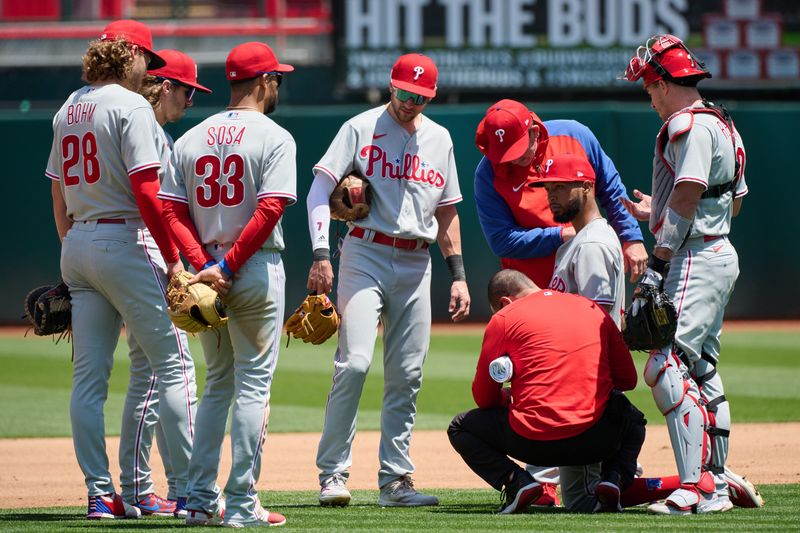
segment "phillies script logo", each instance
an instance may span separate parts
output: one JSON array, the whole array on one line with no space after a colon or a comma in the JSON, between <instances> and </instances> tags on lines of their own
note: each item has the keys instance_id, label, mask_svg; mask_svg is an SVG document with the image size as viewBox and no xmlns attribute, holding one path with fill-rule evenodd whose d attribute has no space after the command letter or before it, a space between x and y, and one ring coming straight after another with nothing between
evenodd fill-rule
<instances>
[{"instance_id":1,"label":"phillies script logo","mask_svg":"<svg viewBox=\"0 0 800 533\"><path fill-rule=\"evenodd\" d=\"M495 131L495 135L499 138L499 142L502 143L504 142L504 137L505 133L504 129L498 129Z\"/></svg>"},{"instance_id":2,"label":"phillies script logo","mask_svg":"<svg viewBox=\"0 0 800 533\"><path fill-rule=\"evenodd\" d=\"M415 66L413 70L414 70L415 75L414 77L414 81L418 80L418 79L424 72L424 68L420 66Z\"/></svg>"},{"instance_id":3,"label":"phillies script logo","mask_svg":"<svg viewBox=\"0 0 800 533\"><path fill-rule=\"evenodd\" d=\"M366 176L370 177L377 174L387 178L398 180L403 179L430 185L436 188L443 188L445 179L442 174L431 167L430 163L421 160L417 154L404 154L403 159L397 158L392 161L387 160L386 151L375 145L366 145L360 151L360 157L367 158Z\"/></svg>"}]
</instances>

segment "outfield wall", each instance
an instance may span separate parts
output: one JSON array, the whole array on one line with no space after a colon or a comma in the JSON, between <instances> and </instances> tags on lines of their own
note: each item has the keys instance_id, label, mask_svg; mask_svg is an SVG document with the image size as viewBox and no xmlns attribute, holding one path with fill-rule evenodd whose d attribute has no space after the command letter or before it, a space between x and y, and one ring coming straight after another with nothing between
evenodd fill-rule
<instances>
[{"instance_id":1,"label":"outfield wall","mask_svg":"<svg viewBox=\"0 0 800 533\"><path fill-rule=\"evenodd\" d=\"M800 123L800 103L782 104L756 103L729 104L747 148L746 176L750 190L740 216L734 222L732 240L739 252L741 275L727 314L729 318L765 319L800 318L800 286L796 274L800 252L790 210L796 199L794 188L783 183L799 178L800 158L794 126ZM60 246L52 219L49 180L43 176L51 141L52 111L8 112L0 112L0 122L6 183L11 185L3 199L7 234L0 274L4 280L0 308L0 323L19 323L24 295L29 288L58 279ZM286 107L280 108L273 118L293 134L298 144L298 204L289 208L284 218L287 247L284 258L287 274L287 307L290 312L305 294L305 282L311 256L304 201L311 179L311 167L323 153L343 121L366 107ZM542 119L565 118L577 119L591 128L616 164L630 193L634 187L648 192L654 139L661 122L647 104L606 103L555 103L529 105ZM430 105L429 115L449 129L453 137L464 202L458 205L468 281L474 302L472 318L480 320L489 316L485 293L486 282L499 265L486 244L480 230L473 199L473 172L480 155L473 143L475 128L487 106L483 105ZM434 249L433 309L435 320L446 320L450 279L438 249ZM217 109L191 108L182 122L166 128L176 137Z\"/></svg>"}]
</instances>

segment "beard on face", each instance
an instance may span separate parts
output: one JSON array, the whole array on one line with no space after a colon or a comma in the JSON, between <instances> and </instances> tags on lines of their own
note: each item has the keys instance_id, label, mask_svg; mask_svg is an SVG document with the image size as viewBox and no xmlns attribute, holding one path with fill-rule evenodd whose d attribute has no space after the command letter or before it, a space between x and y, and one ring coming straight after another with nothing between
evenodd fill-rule
<instances>
[{"instance_id":1,"label":"beard on face","mask_svg":"<svg viewBox=\"0 0 800 533\"><path fill-rule=\"evenodd\" d=\"M276 92L274 95L269 101L265 107L264 115L268 115L275 111L277 105L278 97Z\"/></svg>"},{"instance_id":2,"label":"beard on face","mask_svg":"<svg viewBox=\"0 0 800 533\"><path fill-rule=\"evenodd\" d=\"M578 198L570 199L566 207L563 209L561 213L557 215L554 212L554 220L559 223L571 222L577 215L581 211L582 207L582 203L579 196Z\"/></svg>"}]
</instances>

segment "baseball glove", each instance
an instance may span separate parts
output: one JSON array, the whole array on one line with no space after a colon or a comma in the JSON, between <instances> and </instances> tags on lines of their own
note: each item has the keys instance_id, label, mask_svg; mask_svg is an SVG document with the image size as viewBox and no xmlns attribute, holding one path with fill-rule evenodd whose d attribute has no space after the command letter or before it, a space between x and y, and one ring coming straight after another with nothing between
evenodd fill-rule
<instances>
[{"instance_id":1,"label":"baseball glove","mask_svg":"<svg viewBox=\"0 0 800 533\"><path fill-rule=\"evenodd\" d=\"M186 284L194 276L186 271L180 271L172 276L169 282L166 295L169 317L175 326L190 333L197 333L224 325L228 320L221 299L216 291L209 285L201 282L190 285Z\"/></svg>"},{"instance_id":2,"label":"baseball glove","mask_svg":"<svg viewBox=\"0 0 800 533\"><path fill-rule=\"evenodd\" d=\"M344 177L335 188L330 197L329 204L332 219L348 222L365 218L369 215L372 196L372 191L369 182L354 173Z\"/></svg>"},{"instance_id":3,"label":"baseball glove","mask_svg":"<svg viewBox=\"0 0 800 533\"><path fill-rule=\"evenodd\" d=\"M633 300L625 315L625 324L622 332L624 340L630 350L648 351L668 346L673 342L677 327L677 313L673 303L666 293L651 285L639 285L635 291Z\"/></svg>"},{"instance_id":4,"label":"baseball glove","mask_svg":"<svg viewBox=\"0 0 800 533\"><path fill-rule=\"evenodd\" d=\"M340 322L340 317L334 305L325 294L317 295L312 294L307 297L288 319L284 326L289 340L294 336L306 343L321 344L337 332Z\"/></svg>"},{"instance_id":5,"label":"baseball glove","mask_svg":"<svg viewBox=\"0 0 800 533\"><path fill-rule=\"evenodd\" d=\"M25 317L31 324L37 336L60 334L59 341L64 335L69 336L71 328L71 299L67 285L62 282L55 286L43 286L33 289L26 295L24 305Z\"/></svg>"}]
</instances>

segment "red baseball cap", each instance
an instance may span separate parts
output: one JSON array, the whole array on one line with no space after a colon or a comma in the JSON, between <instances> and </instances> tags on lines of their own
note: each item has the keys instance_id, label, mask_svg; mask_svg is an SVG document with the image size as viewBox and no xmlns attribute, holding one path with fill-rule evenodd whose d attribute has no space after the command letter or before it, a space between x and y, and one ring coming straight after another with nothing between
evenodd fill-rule
<instances>
[{"instance_id":1,"label":"red baseball cap","mask_svg":"<svg viewBox=\"0 0 800 533\"><path fill-rule=\"evenodd\" d=\"M426 97L431 98L436 95L438 75L438 70L432 59L424 55L417 53L411 53L399 57L395 63L391 72L391 82L394 87L408 91Z\"/></svg>"},{"instance_id":2,"label":"red baseball cap","mask_svg":"<svg viewBox=\"0 0 800 533\"><path fill-rule=\"evenodd\" d=\"M485 116L479 124L477 129L475 142L479 149L492 163L497 164L505 163L519 158L527 151L530 142L529 130L532 124L531 113L526 106L516 100L504 99L489 107Z\"/></svg>"},{"instance_id":3,"label":"red baseball cap","mask_svg":"<svg viewBox=\"0 0 800 533\"><path fill-rule=\"evenodd\" d=\"M165 49L158 52L159 56L166 61L166 65L160 68L154 69L147 71L152 75L177 81L184 85L195 88L202 92L211 93L211 90L201 85L197 81L197 65L190 56L177 50Z\"/></svg>"},{"instance_id":4,"label":"red baseball cap","mask_svg":"<svg viewBox=\"0 0 800 533\"><path fill-rule=\"evenodd\" d=\"M151 58L149 68L159 68L165 65L165 60L153 51L152 36L150 29L143 23L133 20L125 19L111 22L105 28L100 36L100 41L105 41L121 39L130 44L135 45L143 49L150 54Z\"/></svg>"},{"instance_id":5,"label":"red baseball cap","mask_svg":"<svg viewBox=\"0 0 800 533\"><path fill-rule=\"evenodd\" d=\"M558 154L544 161L544 173L533 182L530 186L542 186L547 182L578 182L589 181L594 183L596 179L595 173L593 168L586 157L574 154Z\"/></svg>"},{"instance_id":6,"label":"red baseball cap","mask_svg":"<svg viewBox=\"0 0 800 533\"><path fill-rule=\"evenodd\" d=\"M269 72L293 72L294 66L279 63L272 49L264 43L258 42L247 42L233 48L226 58L226 75L228 80L243 80L253 78Z\"/></svg>"}]
</instances>

